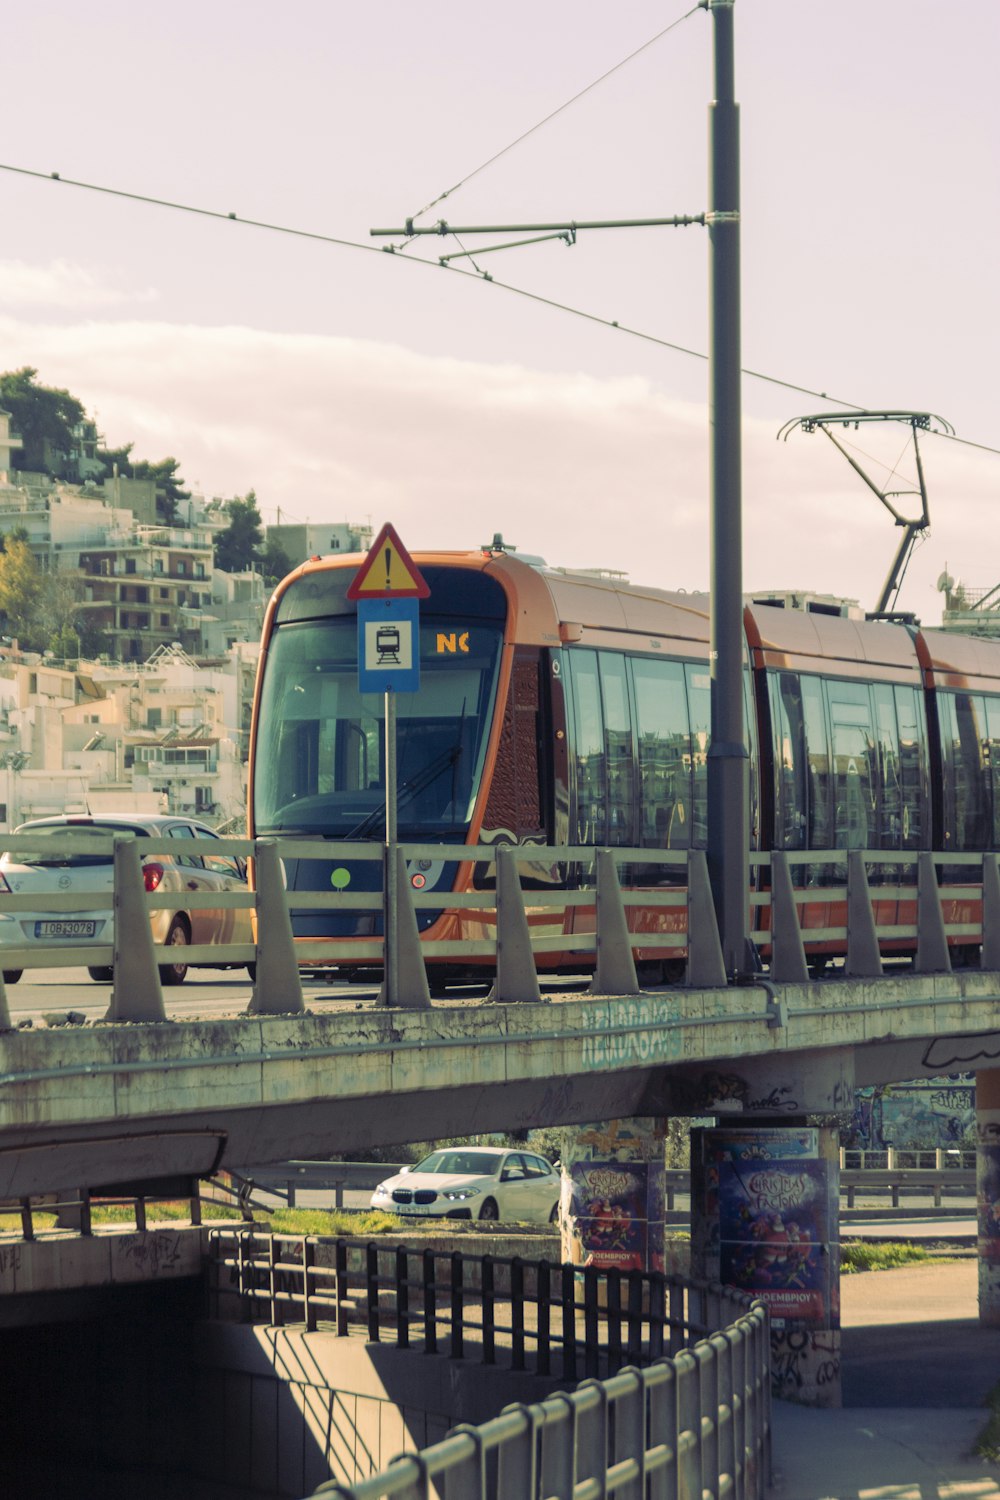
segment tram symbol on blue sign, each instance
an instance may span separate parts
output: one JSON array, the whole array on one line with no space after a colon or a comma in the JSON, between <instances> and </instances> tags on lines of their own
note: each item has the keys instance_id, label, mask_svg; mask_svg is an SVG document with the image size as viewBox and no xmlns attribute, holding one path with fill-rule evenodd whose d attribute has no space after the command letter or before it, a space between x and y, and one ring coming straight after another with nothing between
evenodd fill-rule
<instances>
[{"instance_id":1,"label":"tram symbol on blue sign","mask_svg":"<svg viewBox=\"0 0 1000 1500\"><path fill-rule=\"evenodd\" d=\"M389 664L401 665L400 651L401 641L399 625L382 625L376 629L376 668Z\"/></svg>"},{"instance_id":2,"label":"tram symbol on blue sign","mask_svg":"<svg viewBox=\"0 0 1000 1500\"><path fill-rule=\"evenodd\" d=\"M413 692L419 690L419 601L415 599L363 599L358 600L359 673L360 693Z\"/></svg>"}]
</instances>

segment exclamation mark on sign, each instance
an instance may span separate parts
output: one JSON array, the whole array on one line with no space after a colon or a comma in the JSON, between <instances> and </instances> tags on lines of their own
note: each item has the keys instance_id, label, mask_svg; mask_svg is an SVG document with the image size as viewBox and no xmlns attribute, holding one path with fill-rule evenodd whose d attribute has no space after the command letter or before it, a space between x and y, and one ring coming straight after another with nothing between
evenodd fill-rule
<instances>
[{"instance_id":1,"label":"exclamation mark on sign","mask_svg":"<svg viewBox=\"0 0 1000 1500\"><path fill-rule=\"evenodd\" d=\"M392 550L390 546L385 546L384 553L386 576L386 580L385 587L387 592L391 590L391 554Z\"/></svg>"}]
</instances>

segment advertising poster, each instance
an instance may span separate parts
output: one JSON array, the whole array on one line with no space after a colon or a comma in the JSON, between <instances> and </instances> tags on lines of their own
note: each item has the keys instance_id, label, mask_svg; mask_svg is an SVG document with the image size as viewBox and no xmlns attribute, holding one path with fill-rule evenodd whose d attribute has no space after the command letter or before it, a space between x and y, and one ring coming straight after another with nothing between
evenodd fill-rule
<instances>
[{"instance_id":1,"label":"advertising poster","mask_svg":"<svg viewBox=\"0 0 1000 1500\"><path fill-rule=\"evenodd\" d=\"M599 1160L573 1162L571 1169L572 1190L571 1209L583 1264L605 1269L610 1267L626 1270L647 1268L648 1231L648 1163Z\"/></svg>"},{"instance_id":2,"label":"advertising poster","mask_svg":"<svg viewBox=\"0 0 1000 1500\"><path fill-rule=\"evenodd\" d=\"M837 1186L836 1170L820 1155L817 1129L767 1129L706 1132L706 1182L709 1213L717 1208L719 1272L721 1282L760 1297L768 1305L773 1325L779 1329L837 1326L832 1287L838 1205L831 1201Z\"/></svg>"}]
</instances>

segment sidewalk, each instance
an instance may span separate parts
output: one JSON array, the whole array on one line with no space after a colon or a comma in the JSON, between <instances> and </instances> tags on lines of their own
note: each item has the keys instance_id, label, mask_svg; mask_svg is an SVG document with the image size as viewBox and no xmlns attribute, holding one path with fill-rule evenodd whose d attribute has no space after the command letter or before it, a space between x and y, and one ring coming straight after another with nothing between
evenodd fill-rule
<instances>
[{"instance_id":1,"label":"sidewalk","mask_svg":"<svg viewBox=\"0 0 1000 1500\"><path fill-rule=\"evenodd\" d=\"M1000 1500L1000 1467L970 1456L973 1444L988 1418L983 1399L1000 1380L1000 1329L984 1328L978 1322L976 1259L968 1256L960 1260L923 1263L895 1271L854 1274L841 1278L844 1409L823 1412L776 1400L773 1406L774 1500L988 1500Z\"/></svg>"},{"instance_id":2,"label":"sidewalk","mask_svg":"<svg viewBox=\"0 0 1000 1500\"><path fill-rule=\"evenodd\" d=\"M996 1500L1000 1495L1000 1469L967 1456L987 1414L981 1409L845 1409L838 1411L818 1411L778 1401L773 1405L773 1500L959 1500Z\"/></svg>"}]
</instances>

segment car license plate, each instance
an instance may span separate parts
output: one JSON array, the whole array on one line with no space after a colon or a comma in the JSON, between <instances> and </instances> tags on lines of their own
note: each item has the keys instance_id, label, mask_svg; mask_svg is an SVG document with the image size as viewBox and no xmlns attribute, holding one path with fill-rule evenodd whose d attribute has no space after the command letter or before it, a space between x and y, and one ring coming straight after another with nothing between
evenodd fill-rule
<instances>
[{"instance_id":1,"label":"car license plate","mask_svg":"<svg viewBox=\"0 0 1000 1500\"><path fill-rule=\"evenodd\" d=\"M48 920L35 922L35 938L76 938L93 937L96 929L96 922L92 920Z\"/></svg>"}]
</instances>

